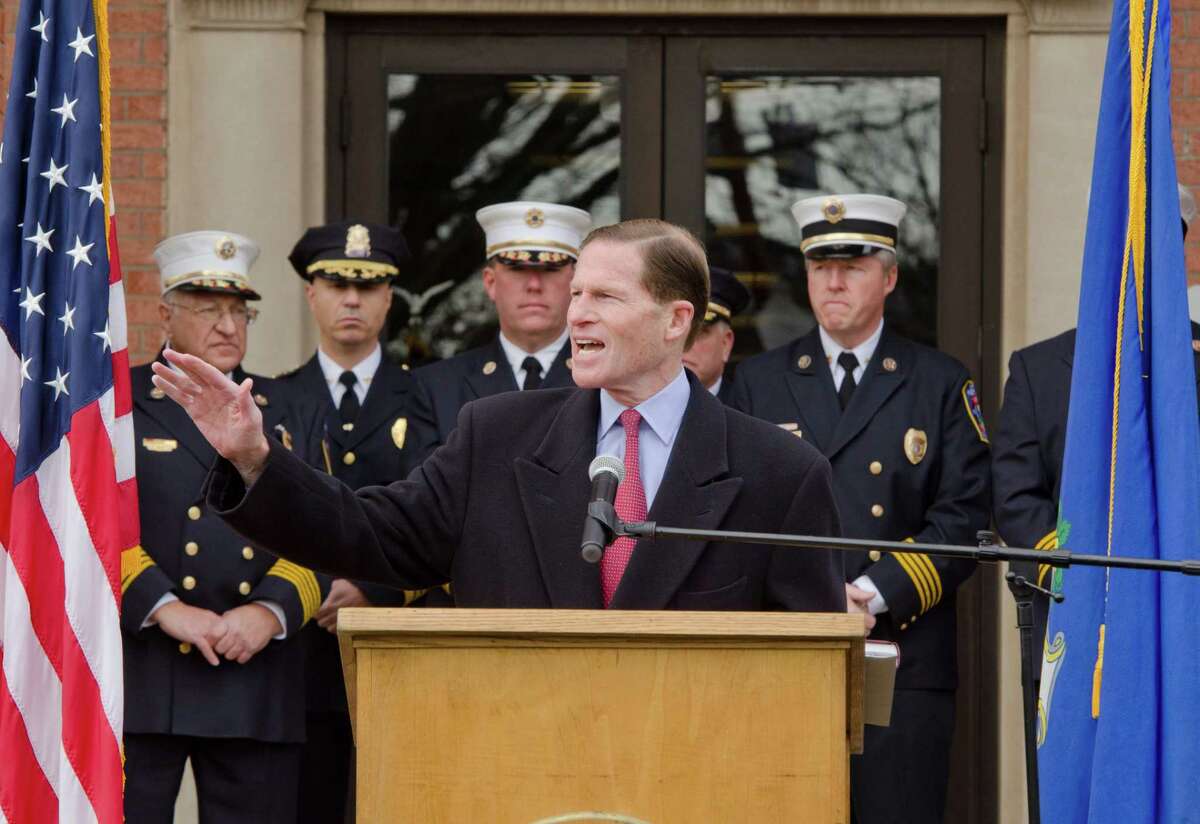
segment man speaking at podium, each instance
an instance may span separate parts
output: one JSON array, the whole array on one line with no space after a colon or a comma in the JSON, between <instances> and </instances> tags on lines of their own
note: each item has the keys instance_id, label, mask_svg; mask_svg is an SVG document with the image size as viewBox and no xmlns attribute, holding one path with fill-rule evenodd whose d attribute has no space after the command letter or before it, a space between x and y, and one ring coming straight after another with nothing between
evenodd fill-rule
<instances>
[{"instance_id":1,"label":"man speaking at podium","mask_svg":"<svg viewBox=\"0 0 1200 824\"><path fill-rule=\"evenodd\" d=\"M501 394L466 404L451 438L404 481L354 491L308 467L264 438L249 380L239 386L196 358L172 352L155 369L155 383L184 407L221 456L206 484L209 504L236 529L275 553L341 577L370 580L403 588L431 587L453 579L459 607L845 611L842 559L830 551L679 541L618 539L595 566L580 559L580 539L590 496L588 465L600 453L623 460L627 474L617 493L616 509L621 518L703 529L836 535L840 533L829 464L816 449L777 427L728 409L682 369L682 353L699 331L708 301L709 279L703 246L686 230L658 220L633 220L594 230L584 241L572 283L568 316L577 388Z\"/></svg>"}]
</instances>

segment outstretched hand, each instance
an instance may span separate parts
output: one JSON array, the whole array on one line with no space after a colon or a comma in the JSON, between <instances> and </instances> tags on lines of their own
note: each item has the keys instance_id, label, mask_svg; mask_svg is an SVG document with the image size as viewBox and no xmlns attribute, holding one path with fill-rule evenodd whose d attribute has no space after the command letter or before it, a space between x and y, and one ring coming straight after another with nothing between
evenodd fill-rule
<instances>
[{"instance_id":1,"label":"outstretched hand","mask_svg":"<svg viewBox=\"0 0 1200 824\"><path fill-rule=\"evenodd\" d=\"M252 397L252 380L247 378L239 386L214 367L197 357L165 348L164 357L175 369L156 362L152 365L154 385L183 407L200 431L218 453L232 463L249 485L260 474L269 452L269 446L262 429L262 415Z\"/></svg>"}]
</instances>

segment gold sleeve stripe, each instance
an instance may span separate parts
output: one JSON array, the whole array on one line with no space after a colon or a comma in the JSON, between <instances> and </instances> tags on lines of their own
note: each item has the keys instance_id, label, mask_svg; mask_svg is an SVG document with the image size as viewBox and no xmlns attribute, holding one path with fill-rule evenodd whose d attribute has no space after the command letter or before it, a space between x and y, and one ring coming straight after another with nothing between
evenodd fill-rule
<instances>
[{"instance_id":1,"label":"gold sleeve stripe","mask_svg":"<svg viewBox=\"0 0 1200 824\"><path fill-rule=\"evenodd\" d=\"M414 590L404 590L404 599L403 606L408 606L431 590L429 589L418 589Z\"/></svg>"},{"instance_id":2,"label":"gold sleeve stripe","mask_svg":"<svg viewBox=\"0 0 1200 824\"><path fill-rule=\"evenodd\" d=\"M924 572L915 563L915 556L909 553L894 552L893 556L912 580L917 591L921 606L921 613L925 612L929 608L932 591L932 587L925 577Z\"/></svg>"},{"instance_id":3,"label":"gold sleeve stripe","mask_svg":"<svg viewBox=\"0 0 1200 824\"><path fill-rule=\"evenodd\" d=\"M283 559L278 559L267 573L285 580L292 584L296 589L300 598L303 616L302 625L308 623L321 604L320 589L315 575L308 569Z\"/></svg>"},{"instance_id":4,"label":"gold sleeve stripe","mask_svg":"<svg viewBox=\"0 0 1200 824\"><path fill-rule=\"evenodd\" d=\"M943 593L942 585L939 574L930 557L923 555L917 555L916 558L919 566L925 570L929 581L933 587L932 592L932 597L929 606L930 609L937 605L941 600Z\"/></svg>"},{"instance_id":5,"label":"gold sleeve stripe","mask_svg":"<svg viewBox=\"0 0 1200 824\"><path fill-rule=\"evenodd\" d=\"M314 595L312 591L315 586L315 579L309 580L311 573L296 572L289 570L273 570L267 575L273 575L289 582L295 587L300 597L302 612L302 625L306 624L313 616L320 604L319 595Z\"/></svg>"},{"instance_id":6,"label":"gold sleeve stripe","mask_svg":"<svg viewBox=\"0 0 1200 824\"><path fill-rule=\"evenodd\" d=\"M928 608L930 593L928 584L921 573L914 564L911 555L896 553L897 560L913 582L918 594L920 603L920 612L924 613Z\"/></svg>"},{"instance_id":7,"label":"gold sleeve stripe","mask_svg":"<svg viewBox=\"0 0 1200 824\"><path fill-rule=\"evenodd\" d=\"M1037 577L1037 585L1044 588L1044 581L1051 568L1049 564L1041 564L1038 566Z\"/></svg>"},{"instance_id":8,"label":"gold sleeve stripe","mask_svg":"<svg viewBox=\"0 0 1200 824\"><path fill-rule=\"evenodd\" d=\"M1038 550L1043 550L1058 549L1057 530L1052 530L1037 543L1034 548Z\"/></svg>"},{"instance_id":9,"label":"gold sleeve stripe","mask_svg":"<svg viewBox=\"0 0 1200 824\"><path fill-rule=\"evenodd\" d=\"M156 564L139 544L121 553L121 590L122 596L142 572Z\"/></svg>"},{"instance_id":10,"label":"gold sleeve stripe","mask_svg":"<svg viewBox=\"0 0 1200 824\"><path fill-rule=\"evenodd\" d=\"M302 613L302 622L307 623L315 614L319 608L322 600L319 585L315 576L311 571L303 567L281 559L267 572L288 581L297 589L301 601Z\"/></svg>"},{"instance_id":11,"label":"gold sleeve stripe","mask_svg":"<svg viewBox=\"0 0 1200 824\"><path fill-rule=\"evenodd\" d=\"M1035 549L1047 551L1058 549L1057 530L1052 530L1035 545ZM1045 579L1049 573L1051 568L1049 564L1039 564L1037 570L1037 586L1043 586Z\"/></svg>"}]
</instances>

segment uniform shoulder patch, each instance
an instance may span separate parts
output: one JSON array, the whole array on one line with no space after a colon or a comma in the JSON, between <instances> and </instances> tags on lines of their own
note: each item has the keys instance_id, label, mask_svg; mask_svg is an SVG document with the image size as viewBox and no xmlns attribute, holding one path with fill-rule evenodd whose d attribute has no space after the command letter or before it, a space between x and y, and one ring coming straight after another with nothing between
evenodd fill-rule
<instances>
[{"instance_id":1,"label":"uniform shoulder patch","mask_svg":"<svg viewBox=\"0 0 1200 824\"><path fill-rule=\"evenodd\" d=\"M961 391L962 398L968 415L981 441L986 444L990 444L980 402L973 380L968 379L964 384Z\"/></svg>"}]
</instances>

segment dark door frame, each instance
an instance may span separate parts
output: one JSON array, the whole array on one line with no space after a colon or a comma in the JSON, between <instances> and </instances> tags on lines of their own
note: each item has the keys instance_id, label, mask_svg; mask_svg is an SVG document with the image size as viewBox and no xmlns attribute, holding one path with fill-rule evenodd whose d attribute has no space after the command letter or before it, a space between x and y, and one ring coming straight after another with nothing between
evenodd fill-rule
<instances>
[{"instance_id":1,"label":"dark door frame","mask_svg":"<svg viewBox=\"0 0 1200 824\"><path fill-rule=\"evenodd\" d=\"M548 42L545 37L527 32L508 35L482 34L460 25L455 33L436 37L404 31L380 33L375 27L335 26L328 43L327 215L331 218L351 213L380 222L391 223L387 210L387 174L378 168L380 158L387 158L386 112L386 86L388 74L442 72L453 74L609 74L624 77L661 76L661 43L658 37L564 36ZM622 144L620 186L624 217L658 216L662 196L661 144L657 119L648 116L662 111L661 84L622 83L621 119Z\"/></svg>"},{"instance_id":2,"label":"dark door frame","mask_svg":"<svg viewBox=\"0 0 1200 824\"><path fill-rule=\"evenodd\" d=\"M1003 373L1001 358L1002 239L1005 24L1003 18L958 18L648 17L392 16L328 15L326 26L326 103L327 219L340 219L350 214L386 221L385 175L371 166L385 156L384 82L388 71L625 73L658 71L659 83L625 84L621 131L628 136L622 156L622 199L624 216L663 216L701 230L703 209L684 183L661 184L683 156L700 152L697 169L702 169L703 146L667 145L667 121L684 115L694 100L666 95L667 76L676 60L697 58L684 50L674 55L667 38L707 38L714 55L736 58L727 64L765 72L805 64L815 71L873 74L937 73L963 102L943 120L942 278L967 277L973 281L963 308L962 291L956 305L939 305L939 337L945 348L970 366L980 385L985 413L993 417L999 405ZM1000 586L997 568L984 564L959 593L959 711L947 821L989 824L997 820L999 801L998 743ZM974 148L979 159L966 178L947 175L945 147L962 142ZM890 64L861 50L834 47L840 37L843 46L888 40ZM757 56L737 44L739 38L772 38L776 44ZM970 50L970 64L930 60L931 52L954 55L956 46ZM768 53L790 56L783 68L764 63ZM520 42L523 53L502 57L504 42ZM660 119L649 123L639 114L660 111ZM794 46L799 39L813 45L802 53ZM476 48L466 49L457 38L470 38ZM959 310L970 320L956 321Z\"/></svg>"}]
</instances>

